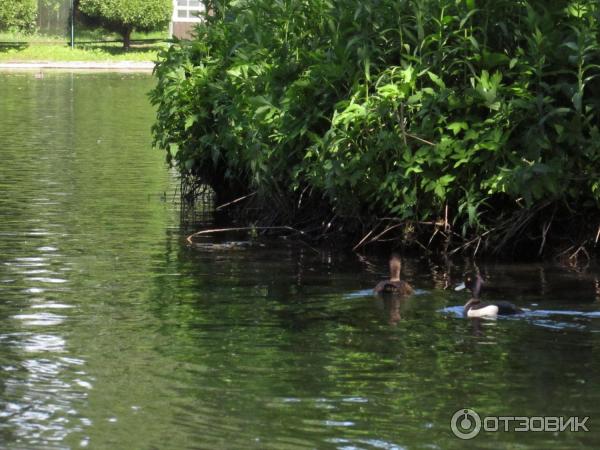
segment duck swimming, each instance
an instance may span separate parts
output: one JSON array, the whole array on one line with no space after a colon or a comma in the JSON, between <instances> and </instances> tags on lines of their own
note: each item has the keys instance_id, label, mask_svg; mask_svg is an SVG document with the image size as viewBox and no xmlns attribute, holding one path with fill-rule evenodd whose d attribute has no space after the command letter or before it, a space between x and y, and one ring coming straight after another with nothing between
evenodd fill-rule
<instances>
[{"instance_id":1,"label":"duck swimming","mask_svg":"<svg viewBox=\"0 0 600 450\"><path fill-rule=\"evenodd\" d=\"M401 263L400 257L396 254L392 254L389 261L390 279L381 281L375 286L374 291L375 294L385 294L408 295L413 294L413 289L410 284L400 279Z\"/></svg>"},{"instance_id":2,"label":"duck swimming","mask_svg":"<svg viewBox=\"0 0 600 450\"><path fill-rule=\"evenodd\" d=\"M503 301L493 302L481 302L479 297L482 286L484 283L482 277L478 274L474 274L468 273L465 278L465 281L455 288L455 290L469 289L472 293L472 297L464 306L464 315L469 318L488 317L494 317L498 315L512 315L524 312L512 303Z\"/></svg>"}]
</instances>

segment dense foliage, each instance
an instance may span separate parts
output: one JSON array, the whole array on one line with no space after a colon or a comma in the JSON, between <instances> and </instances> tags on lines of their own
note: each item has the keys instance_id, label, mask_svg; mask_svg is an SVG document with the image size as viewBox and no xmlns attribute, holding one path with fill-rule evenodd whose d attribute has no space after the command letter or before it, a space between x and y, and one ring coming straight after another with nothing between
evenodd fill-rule
<instances>
[{"instance_id":1,"label":"dense foliage","mask_svg":"<svg viewBox=\"0 0 600 450\"><path fill-rule=\"evenodd\" d=\"M369 227L375 218L388 217L413 227L435 226L427 232L444 236L447 245L452 236L499 249L523 235L543 248L548 234L557 246L566 248L595 237L600 199L600 83L599 6L592 0L239 0L208 3L210 11L193 44L171 47L156 70L158 85L152 97L159 110L154 130L156 142L184 175L208 182L218 191L234 196L257 191L255 206L279 211L279 221L293 221L310 214L350 225L358 217Z\"/></svg>"},{"instance_id":2,"label":"dense foliage","mask_svg":"<svg viewBox=\"0 0 600 450\"><path fill-rule=\"evenodd\" d=\"M122 35L124 47L129 49L131 33L135 30L147 32L160 30L164 29L171 19L172 9L172 0L78 0L78 11L87 17L87 22L96 22L108 30Z\"/></svg>"},{"instance_id":3,"label":"dense foliage","mask_svg":"<svg viewBox=\"0 0 600 450\"><path fill-rule=\"evenodd\" d=\"M37 0L0 0L0 30L17 31L23 31L28 32L34 30L36 25L37 11Z\"/></svg>"}]
</instances>

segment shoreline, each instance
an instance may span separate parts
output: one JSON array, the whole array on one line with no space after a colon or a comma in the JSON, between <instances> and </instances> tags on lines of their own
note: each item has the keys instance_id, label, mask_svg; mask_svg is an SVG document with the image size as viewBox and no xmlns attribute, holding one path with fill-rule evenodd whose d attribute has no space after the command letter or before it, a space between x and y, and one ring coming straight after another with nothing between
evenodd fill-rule
<instances>
[{"instance_id":1,"label":"shoreline","mask_svg":"<svg viewBox=\"0 0 600 450\"><path fill-rule=\"evenodd\" d=\"M56 69L79 70L133 71L151 71L155 68L155 63L151 61L58 61L25 61L19 62L16 61L12 62L0 62L0 70L38 70L48 69L52 70Z\"/></svg>"}]
</instances>

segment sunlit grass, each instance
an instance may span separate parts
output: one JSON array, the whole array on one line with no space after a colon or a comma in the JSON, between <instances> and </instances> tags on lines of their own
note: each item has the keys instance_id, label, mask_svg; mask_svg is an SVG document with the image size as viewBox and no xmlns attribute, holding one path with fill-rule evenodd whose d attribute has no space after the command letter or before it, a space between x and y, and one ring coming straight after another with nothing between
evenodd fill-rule
<instances>
[{"instance_id":1,"label":"sunlit grass","mask_svg":"<svg viewBox=\"0 0 600 450\"><path fill-rule=\"evenodd\" d=\"M168 32L163 31L148 33L132 33L132 39L133 43L129 51L124 51L119 35L99 29L76 29L75 36L75 48L71 49L69 45L69 37L64 35L51 35L35 33L0 33L0 61L4 62L43 61L153 61L157 59L157 52L167 46Z\"/></svg>"},{"instance_id":2,"label":"sunlit grass","mask_svg":"<svg viewBox=\"0 0 600 450\"><path fill-rule=\"evenodd\" d=\"M57 42L56 44L23 43L0 45L0 61L6 62L11 61L19 62L28 61L153 61L157 59L157 52L169 45L164 42L148 44L135 44L127 51L122 48L122 44L118 42L113 42L78 44L72 49L66 44Z\"/></svg>"},{"instance_id":3,"label":"sunlit grass","mask_svg":"<svg viewBox=\"0 0 600 450\"><path fill-rule=\"evenodd\" d=\"M52 35L40 33L23 33L15 32L11 33L5 32L0 32L0 44L5 43L23 42L32 43L44 43L48 44L55 43L68 43L70 38L68 34L62 35ZM109 32L101 29L91 29L93 30L75 28L75 39L76 43L84 43L92 41L118 41L122 38L118 34ZM132 32L132 40L168 40L168 31L159 31L150 33Z\"/></svg>"}]
</instances>

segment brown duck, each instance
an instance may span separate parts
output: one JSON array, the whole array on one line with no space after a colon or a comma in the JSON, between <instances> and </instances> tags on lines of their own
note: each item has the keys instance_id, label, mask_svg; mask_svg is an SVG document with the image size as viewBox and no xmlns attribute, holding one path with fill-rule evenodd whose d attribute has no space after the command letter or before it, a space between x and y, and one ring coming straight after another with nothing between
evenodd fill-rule
<instances>
[{"instance_id":1,"label":"brown duck","mask_svg":"<svg viewBox=\"0 0 600 450\"><path fill-rule=\"evenodd\" d=\"M374 291L375 294L386 294L405 295L409 295L414 292L409 283L400 279L401 265L401 261L399 255L393 254L390 258L389 262L390 274L390 279L381 281L375 286Z\"/></svg>"}]
</instances>

